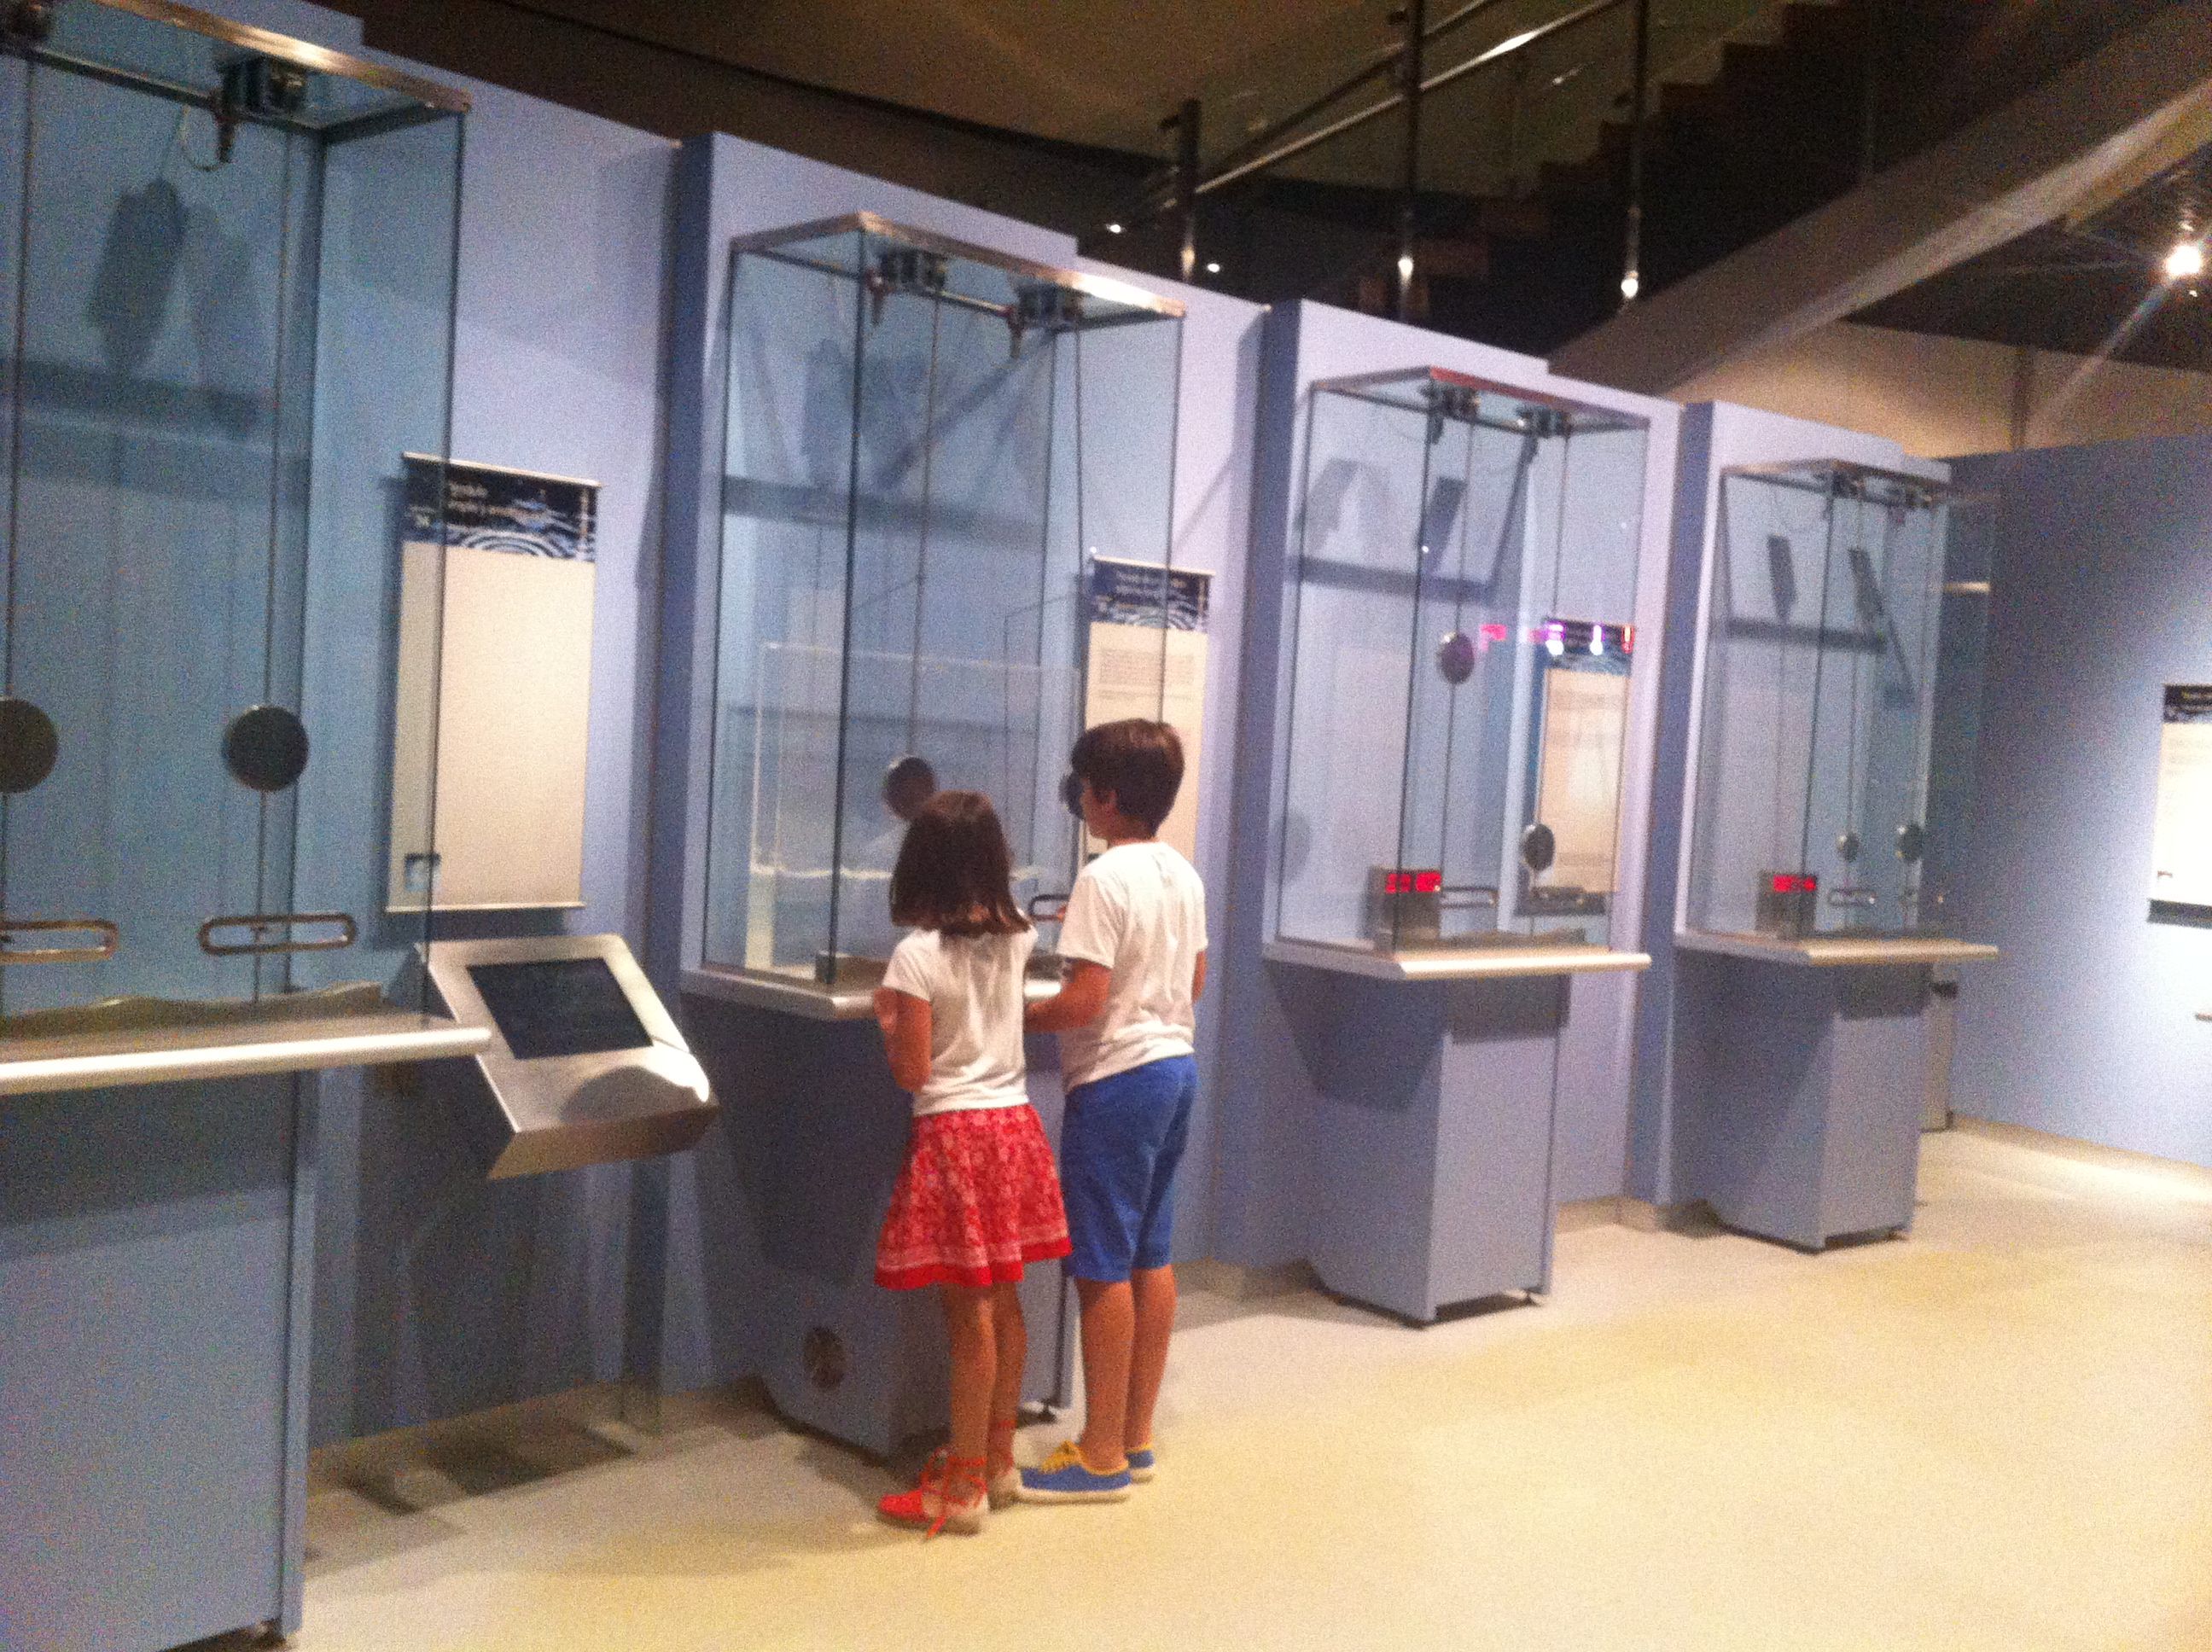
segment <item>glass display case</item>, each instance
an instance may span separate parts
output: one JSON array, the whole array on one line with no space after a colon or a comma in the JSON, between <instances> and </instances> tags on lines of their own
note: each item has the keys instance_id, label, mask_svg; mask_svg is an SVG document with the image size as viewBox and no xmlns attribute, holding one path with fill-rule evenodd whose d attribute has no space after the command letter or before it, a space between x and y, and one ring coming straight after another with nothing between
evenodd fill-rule
<instances>
[{"instance_id":1,"label":"glass display case","mask_svg":"<svg viewBox=\"0 0 2212 1652\"><path fill-rule=\"evenodd\" d=\"M388 994L427 927L382 912L384 831L428 847L429 819L391 818L394 753L429 798L435 740L396 717L402 452L447 453L463 98L448 89L180 7L133 0L64 0L0 12L0 119L15 139L0 171L0 302L8 311L0 388L6 601L0 672L0 1088L43 1087L276 1067L469 1049L482 1040Z\"/></svg>"},{"instance_id":2,"label":"glass display case","mask_svg":"<svg viewBox=\"0 0 2212 1652\"><path fill-rule=\"evenodd\" d=\"M1976 514L1938 483L1858 465L1826 461L1727 469L1720 477L1715 546L1709 578L1692 845L1684 914L1691 933L1792 943L1840 938L1877 941L1950 934L1949 893L1969 800L1988 570L1971 566Z\"/></svg>"},{"instance_id":3,"label":"glass display case","mask_svg":"<svg viewBox=\"0 0 2212 1652\"><path fill-rule=\"evenodd\" d=\"M1643 420L1431 368L1319 382L1311 388L1285 643L1288 677L1270 956L1379 974L1437 975L1531 972L1539 951L1556 968L1608 968L1606 942L1614 897L1648 430Z\"/></svg>"},{"instance_id":4,"label":"glass display case","mask_svg":"<svg viewBox=\"0 0 2212 1652\"><path fill-rule=\"evenodd\" d=\"M740 240L732 251L710 793L698 986L787 1005L783 989L851 993L873 985L895 942L887 886L907 817L937 788L980 790L994 799L1012 847L1017 896L1042 916L1071 888L1084 845L1061 793L1068 749L1085 722L1087 569L1100 557L1163 564L1169 550L1182 309L1118 282L1039 265L863 216Z\"/></svg>"}]
</instances>

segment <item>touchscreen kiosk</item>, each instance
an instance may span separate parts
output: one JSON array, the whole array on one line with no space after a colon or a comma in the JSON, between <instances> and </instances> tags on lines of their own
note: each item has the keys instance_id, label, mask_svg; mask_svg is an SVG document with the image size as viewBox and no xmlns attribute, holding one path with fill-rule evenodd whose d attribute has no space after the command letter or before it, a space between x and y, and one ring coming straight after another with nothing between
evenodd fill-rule
<instances>
[{"instance_id":1,"label":"touchscreen kiosk","mask_svg":"<svg viewBox=\"0 0 2212 1652\"><path fill-rule=\"evenodd\" d=\"M428 969L433 986L456 1020L488 1029L491 1042L474 1060L483 1080L463 1114L494 1179L679 1151L696 1144L717 1111L704 1073L620 936L602 935L441 943Z\"/></svg>"}]
</instances>

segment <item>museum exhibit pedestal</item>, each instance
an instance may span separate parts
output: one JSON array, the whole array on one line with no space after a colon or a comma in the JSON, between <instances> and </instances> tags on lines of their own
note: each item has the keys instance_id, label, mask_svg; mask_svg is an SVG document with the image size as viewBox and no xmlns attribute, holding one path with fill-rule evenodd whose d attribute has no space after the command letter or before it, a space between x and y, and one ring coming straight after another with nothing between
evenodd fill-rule
<instances>
[{"instance_id":1,"label":"museum exhibit pedestal","mask_svg":"<svg viewBox=\"0 0 2212 1652\"><path fill-rule=\"evenodd\" d=\"M150 1652L240 1628L299 1626L302 1589L316 1078L277 1075L210 1084L177 1084L0 1101L0 1646Z\"/></svg>"},{"instance_id":2,"label":"museum exhibit pedestal","mask_svg":"<svg viewBox=\"0 0 2212 1652\"><path fill-rule=\"evenodd\" d=\"M1553 1151L1559 1039L1566 1017L1571 979L1560 974L1397 985L1356 974L1297 969L1295 1035L1309 1082L1311 1142L1317 1169L1308 1224L1307 1259L1330 1292L1425 1325L1454 1305L1550 1288L1554 1218Z\"/></svg>"},{"instance_id":3,"label":"museum exhibit pedestal","mask_svg":"<svg viewBox=\"0 0 2212 1652\"><path fill-rule=\"evenodd\" d=\"M1675 1192L1680 1202L1703 1200L1726 1227L1816 1253L1842 1237L1907 1232L1911 1224L1927 1081L1931 981L1929 962L1909 955L1942 945L1948 962L1995 956L1992 949L1941 942L1893 943L1908 956L1888 963L1831 962L1806 955L1809 944L1773 944L1765 956L1748 955L1758 942L1708 951L1704 938L1680 939L1676 951L1674 1059L1679 1152Z\"/></svg>"},{"instance_id":4,"label":"museum exhibit pedestal","mask_svg":"<svg viewBox=\"0 0 2212 1652\"><path fill-rule=\"evenodd\" d=\"M886 1290L874 1281L877 1237L909 1139L910 1101L890 1081L873 1020L821 1023L774 1010L687 998L693 1042L724 1111L703 1147L709 1170L702 1185L720 1190L732 1202L703 1206L702 1224L684 1240L696 1245L702 1271L723 1281L743 1321L749 1350L720 1353L719 1366L757 1373L779 1412L791 1421L882 1458L946 1423L948 1354L938 1291ZM1030 1338L1024 1403L1064 1404L1072 1389L1074 1325L1061 1316L1061 1266L1049 1263L1030 1267L1021 1291ZM1030 1096L1056 1145L1061 1102L1052 1039L1030 1040ZM668 1387L690 1386L681 1374Z\"/></svg>"}]
</instances>

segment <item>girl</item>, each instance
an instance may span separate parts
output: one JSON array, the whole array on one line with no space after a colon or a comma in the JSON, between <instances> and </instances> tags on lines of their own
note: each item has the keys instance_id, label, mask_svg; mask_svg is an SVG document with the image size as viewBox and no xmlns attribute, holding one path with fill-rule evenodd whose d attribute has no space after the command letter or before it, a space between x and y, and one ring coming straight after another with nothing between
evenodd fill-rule
<instances>
[{"instance_id":1,"label":"girl","mask_svg":"<svg viewBox=\"0 0 2212 1652\"><path fill-rule=\"evenodd\" d=\"M893 872L889 892L893 921L915 930L896 946L874 1003L895 1081L914 1096L913 1134L878 1242L877 1281L890 1289L939 1286L951 1340L951 1431L948 1447L931 1458L914 1491L883 1498L878 1513L896 1523L972 1534L981 1529L986 1508L1010 1502L1019 1487L1011 1449L1026 1352L1026 1333L1017 1288L1027 1263L1066 1256L1071 1242L1050 1148L1026 1094L1023 1040L1024 980L1036 937L1012 896L1010 852L990 802L978 793L939 792L914 814Z\"/></svg>"}]
</instances>

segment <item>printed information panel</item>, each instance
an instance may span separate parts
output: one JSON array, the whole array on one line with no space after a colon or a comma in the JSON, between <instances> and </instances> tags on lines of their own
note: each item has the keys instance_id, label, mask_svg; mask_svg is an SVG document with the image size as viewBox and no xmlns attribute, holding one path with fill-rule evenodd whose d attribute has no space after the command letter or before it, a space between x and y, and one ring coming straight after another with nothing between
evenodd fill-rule
<instances>
[{"instance_id":1,"label":"printed information panel","mask_svg":"<svg viewBox=\"0 0 2212 1652\"><path fill-rule=\"evenodd\" d=\"M1091 563L1089 593L1089 649L1085 727L1132 718L1156 719L1174 727L1184 744L1185 778L1176 804L1159 831L1160 838L1190 859L1196 857L1196 812L1201 758L1211 574L1101 558Z\"/></svg>"},{"instance_id":2,"label":"printed information panel","mask_svg":"<svg viewBox=\"0 0 2212 1652\"><path fill-rule=\"evenodd\" d=\"M2171 684L2165 686L2153 858L2151 898L2158 905L2188 907L2212 912L2212 684Z\"/></svg>"}]
</instances>

